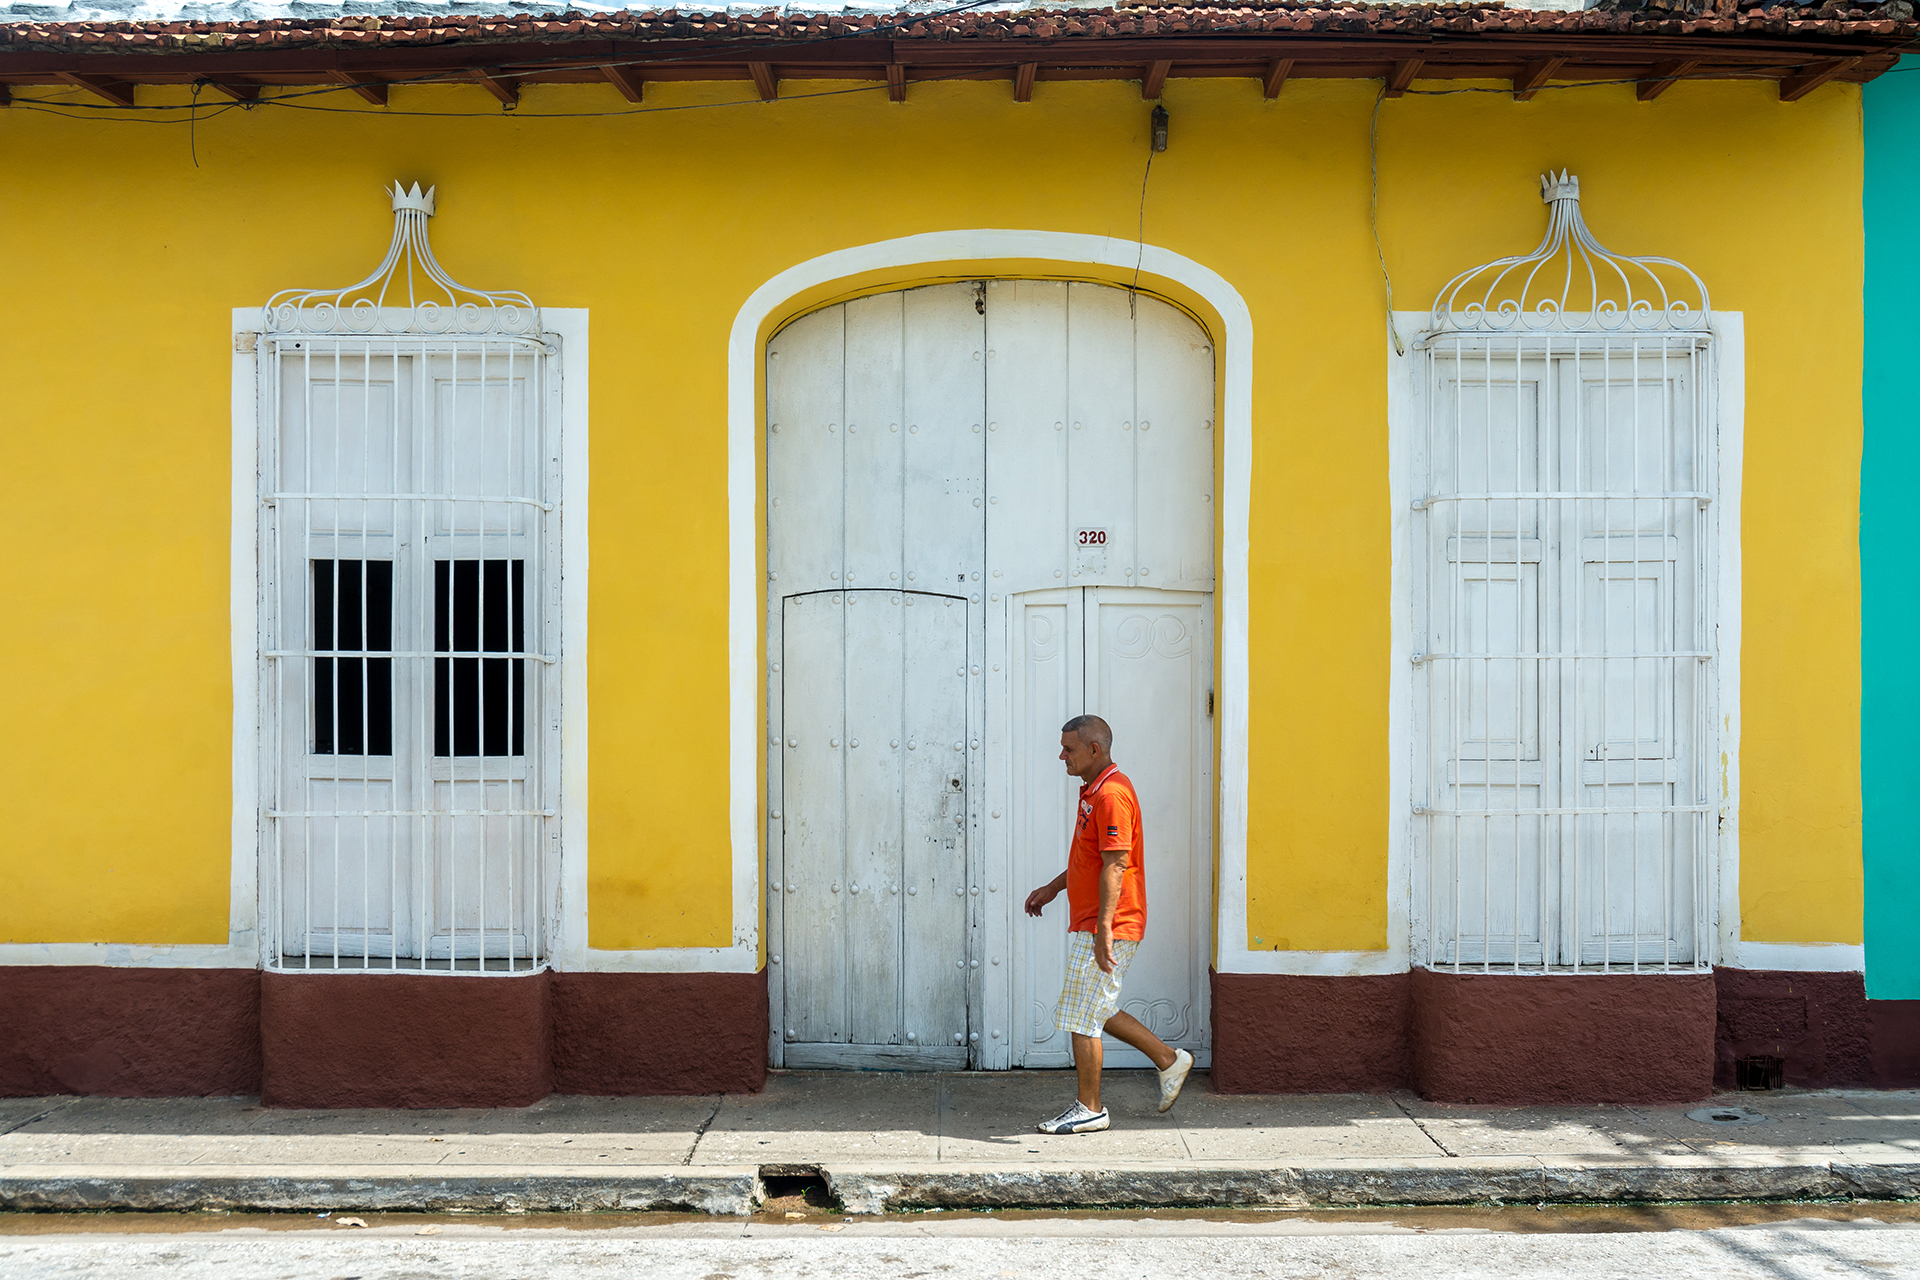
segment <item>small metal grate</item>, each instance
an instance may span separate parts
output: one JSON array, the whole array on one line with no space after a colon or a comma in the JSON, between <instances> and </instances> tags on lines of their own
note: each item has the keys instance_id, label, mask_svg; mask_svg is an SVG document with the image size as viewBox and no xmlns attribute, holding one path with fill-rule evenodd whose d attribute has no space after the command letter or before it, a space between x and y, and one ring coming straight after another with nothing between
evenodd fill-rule
<instances>
[{"instance_id":1,"label":"small metal grate","mask_svg":"<svg viewBox=\"0 0 1920 1280\"><path fill-rule=\"evenodd\" d=\"M1784 1088L1784 1059L1778 1056L1756 1055L1735 1059L1735 1078L1737 1088L1742 1091L1772 1091Z\"/></svg>"}]
</instances>

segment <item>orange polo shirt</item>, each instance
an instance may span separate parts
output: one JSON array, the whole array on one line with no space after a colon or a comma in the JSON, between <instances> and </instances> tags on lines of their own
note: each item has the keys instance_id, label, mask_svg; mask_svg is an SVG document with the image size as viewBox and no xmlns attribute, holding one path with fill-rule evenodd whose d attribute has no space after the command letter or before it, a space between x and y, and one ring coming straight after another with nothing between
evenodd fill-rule
<instances>
[{"instance_id":1,"label":"orange polo shirt","mask_svg":"<svg viewBox=\"0 0 1920 1280\"><path fill-rule=\"evenodd\" d=\"M1070 912L1070 932L1096 932L1100 902L1100 880L1106 851L1122 849L1131 851L1122 863L1123 875L1113 922L1113 938L1134 941L1143 939L1146 920L1142 823L1138 798L1128 778L1111 765L1095 781L1081 788L1067 871L1067 888Z\"/></svg>"}]
</instances>

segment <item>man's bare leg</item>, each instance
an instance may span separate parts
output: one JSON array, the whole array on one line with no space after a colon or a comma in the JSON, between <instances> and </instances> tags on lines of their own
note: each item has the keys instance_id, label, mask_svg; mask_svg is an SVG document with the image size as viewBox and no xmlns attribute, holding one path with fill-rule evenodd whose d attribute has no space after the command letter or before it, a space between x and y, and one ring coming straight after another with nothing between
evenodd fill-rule
<instances>
[{"instance_id":1,"label":"man's bare leg","mask_svg":"<svg viewBox=\"0 0 1920 1280\"><path fill-rule=\"evenodd\" d=\"M1130 1014L1123 1011L1117 1013L1104 1024L1105 1033L1140 1051L1150 1059L1158 1070L1165 1071L1175 1063L1176 1053ZM1079 1041L1082 1037L1075 1036L1075 1059L1079 1062ZM1084 1083L1085 1075L1082 1071L1082 1088L1083 1102L1086 1088ZM1095 1089L1097 1098L1097 1064Z\"/></svg>"},{"instance_id":2,"label":"man's bare leg","mask_svg":"<svg viewBox=\"0 0 1920 1280\"><path fill-rule=\"evenodd\" d=\"M1078 1101L1089 1110L1097 1113L1101 1110L1100 1095L1100 1081L1103 1059L1103 1045L1099 1036L1090 1037L1073 1032L1071 1038L1078 1083Z\"/></svg>"}]
</instances>

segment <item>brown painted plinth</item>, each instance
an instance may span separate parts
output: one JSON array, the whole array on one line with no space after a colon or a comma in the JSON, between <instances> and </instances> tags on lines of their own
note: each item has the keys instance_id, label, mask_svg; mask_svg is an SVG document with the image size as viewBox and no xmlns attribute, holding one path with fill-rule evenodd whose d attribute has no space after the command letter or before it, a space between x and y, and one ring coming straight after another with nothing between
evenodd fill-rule
<instances>
[{"instance_id":1,"label":"brown painted plinth","mask_svg":"<svg viewBox=\"0 0 1920 1280\"><path fill-rule=\"evenodd\" d=\"M97 966L7 966L0 969L0 1096L71 1094L141 1097L252 1094L260 1088L259 973L251 969L140 969Z\"/></svg>"},{"instance_id":2,"label":"brown painted plinth","mask_svg":"<svg viewBox=\"0 0 1920 1280\"><path fill-rule=\"evenodd\" d=\"M528 1105L552 1093L549 993L551 974L519 976L337 973L311 974L264 973L261 977L261 1095L265 1105L287 1107L483 1107Z\"/></svg>"},{"instance_id":3,"label":"brown painted plinth","mask_svg":"<svg viewBox=\"0 0 1920 1280\"><path fill-rule=\"evenodd\" d=\"M1872 1084L1882 1088L1920 1088L1920 1000L1870 1000L1867 1005L1871 1050Z\"/></svg>"},{"instance_id":4,"label":"brown painted plinth","mask_svg":"<svg viewBox=\"0 0 1920 1280\"><path fill-rule=\"evenodd\" d=\"M1515 1105L1687 1101L1707 1097L1713 1085L1716 1001L1715 980L1712 974L1489 975L1445 973L1416 968L1412 975L1411 1037L1414 1086L1423 1097L1446 1102Z\"/></svg>"},{"instance_id":5,"label":"brown painted plinth","mask_svg":"<svg viewBox=\"0 0 1920 1280\"><path fill-rule=\"evenodd\" d=\"M1374 1092L1406 1088L1409 1077L1407 1030L1411 984L1408 974L1342 977L1212 973L1213 1087L1223 1093Z\"/></svg>"},{"instance_id":6,"label":"brown painted plinth","mask_svg":"<svg viewBox=\"0 0 1920 1280\"><path fill-rule=\"evenodd\" d=\"M1814 1088L1870 1084L1874 1076L1871 1032L1863 974L1834 972L1795 972L1722 968L1714 970L1718 1007L1716 1039L1715 1084L1725 1088L1735 1085L1734 1063L1738 1058L1761 1055L1783 1058L1786 1084Z\"/></svg>"},{"instance_id":7,"label":"brown painted plinth","mask_svg":"<svg viewBox=\"0 0 1920 1280\"><path fill-rule=\"evenodd\" d=\"M770 1002L765 971L747 974L557 973L553 975L554 1085L557 1092L603 1096L756 1092L765 1086Z\"/></svg>"}]
</instances>

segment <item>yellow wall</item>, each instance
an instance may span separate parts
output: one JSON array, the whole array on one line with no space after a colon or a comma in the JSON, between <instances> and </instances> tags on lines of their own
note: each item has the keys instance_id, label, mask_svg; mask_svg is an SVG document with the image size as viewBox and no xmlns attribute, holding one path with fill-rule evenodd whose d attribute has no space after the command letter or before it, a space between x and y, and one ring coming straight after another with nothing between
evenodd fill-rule
<instances>
[{"instance_id":1,"label":"yellow wall","mask_svg":"<svg viewBox=\"0 0 1920 1280\"><path fill-rule=\"evenodd\" d=\"M751 290L786 266L846 246L939 228L1017 227L1134 237L1148 112L1133 83L1042 84L1023 106L999 83L916 86L904 108L869 90L802 99L837 86L788 83L780 104L748 103L745 85L654 85L647 107L705 107L628 115L611 88L533 86L508 116L477 88L395 89L392 112L355 111L349 95L224 114L187 127L19 110L0 113L0 226L19 317L0 354L7 464L0 481L8 553L0 558L0 771L13 798L0 851L0 941L214 942L225 939L228 833L229 311L283 287L355 280L378 259L391 225L379 187L396 176L440 185L435 246L456 277L592 311L591 933L597 947L727 946L725 348L732 319ZM1534 244L1544 223L1534 175L1551 165L1580 173L1590 222L1612 247L1685 259L1748 321L1743 909L1749 938L1859 940L1856 491L1859 442L1860 149L1857 90L1835 85L1788 106L1757 84L1685 84L1644 105L1624 86L1547 93L1524 105L1498 93L1393 100L1381 111L1381 230L1400 306L1421 307L1453 270ZM1367 224L1369 83L1301 81L1267 104L1252 80L1171 82L1172 148L1153 165L1146 236L1225 275L1252 308L1256 361L1251 584L1250 943L1261 948L1360 949L1386 945L1388 522L1383 293ZM614 112L566 121L535 113Z\"/></svg>"}]
</instances>

